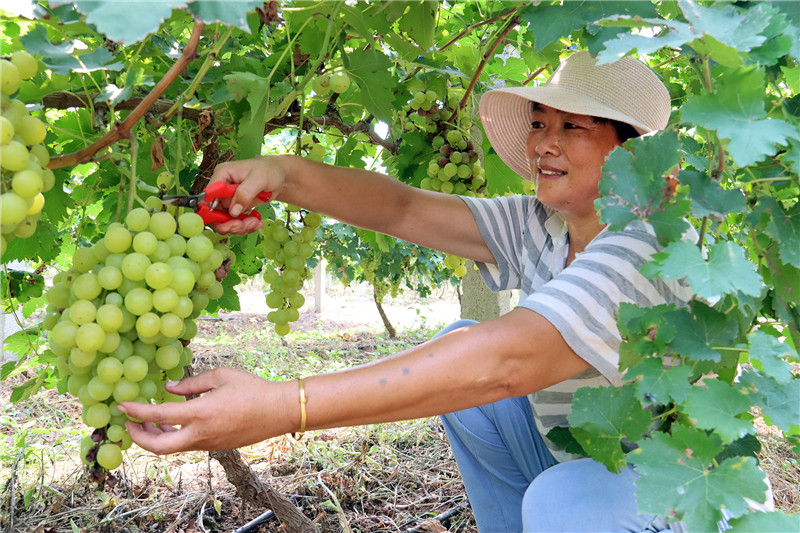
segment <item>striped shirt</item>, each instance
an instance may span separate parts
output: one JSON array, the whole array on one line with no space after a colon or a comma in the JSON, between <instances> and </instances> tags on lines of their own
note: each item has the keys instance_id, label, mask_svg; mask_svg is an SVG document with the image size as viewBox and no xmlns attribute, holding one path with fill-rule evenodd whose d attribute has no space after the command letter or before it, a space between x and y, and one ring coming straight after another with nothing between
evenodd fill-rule
<instances>
[{"instance_id":1,"label":"striped shirt","mask_svg":"<svg viewBox=\"0 0 800 533\"><path fill-rule=\"evenodd\" d=\"M646 307L674 303L683 306L691 296L691 291L682 283L645 278L639 270L661 248L651 227L638 220L620 232L601 231L570 265L565 267L569 242L565 220L560 214L543 206L535 197L517 196L485 199L462 197L472 212L486 243L497 261L497 265L478 263L478 267L489 288L494 291L520 289L519 306L533 310L546 318L559 332L574 352L590 364L591 368L574 377L529 396L538 430L544 436L556 426L567 427L573 394L579 387L621 386L621 376L618 367L621 338L616 321L616 312L623 301ZM576 458L545 438L548 448L559 462Z\"/></svg>"}]
</instances>

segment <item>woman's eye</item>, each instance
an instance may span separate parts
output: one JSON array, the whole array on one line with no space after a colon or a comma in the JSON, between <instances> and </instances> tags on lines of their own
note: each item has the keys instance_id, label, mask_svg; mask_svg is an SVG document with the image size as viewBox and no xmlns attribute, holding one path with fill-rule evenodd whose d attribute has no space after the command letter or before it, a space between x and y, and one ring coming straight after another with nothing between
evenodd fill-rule
<instances>
[{"instance_id":1,"label":"woman's eye","mask_svg":"<svg viewBox=\"0 0 800 533\"><path fill-rule=\"evenodd\" d=\"M539 129L544 127L544 125L542 122L534 120L534 121L531 122L531 128L534 129Z\"/></svg>"},{"instance_id":2,"label":"woman's eye","mask_svg":"<svg viewBox=\"0 0 800 533\"><path fill-rule=\"evenodd\" d=\"M578 129L582 127L579 124L567 122L566 124L565 122L565 129Z\"/></svg>"}]
</instances>

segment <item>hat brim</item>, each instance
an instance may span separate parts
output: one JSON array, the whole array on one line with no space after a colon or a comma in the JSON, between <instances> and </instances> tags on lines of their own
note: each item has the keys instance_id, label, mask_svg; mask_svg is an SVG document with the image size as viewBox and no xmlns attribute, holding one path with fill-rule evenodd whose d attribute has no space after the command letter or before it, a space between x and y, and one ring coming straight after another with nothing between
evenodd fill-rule
<instances>
[{"instance_id":1,"label":"hat brim","mask_svg":"<svg viewBox=\"0 0 800 533\"><path fill-rule=\"evenodd\" d=\"M565 112L609 119L629 124L634 127L639 134L646 134L655 131L630 116L613 109L585 95L575 93L563 87L541 86L539 87L516 87L491 90L483 95L480 102L480 110L481 120L490 143L502 160L524 179L532 180L533 178L527 153L527 136L531 128L532 101Z\"/></svg>"}]
</instances>

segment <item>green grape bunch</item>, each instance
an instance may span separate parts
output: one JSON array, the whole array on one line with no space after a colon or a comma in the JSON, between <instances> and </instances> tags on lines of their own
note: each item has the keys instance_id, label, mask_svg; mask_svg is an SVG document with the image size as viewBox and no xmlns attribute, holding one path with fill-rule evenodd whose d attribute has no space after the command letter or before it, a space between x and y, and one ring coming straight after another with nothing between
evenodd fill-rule
<instances>
[{"instance_id":1,"label":"green grape bunch","mask_svg":"<svg viewBox=\"0 0 800 533\"><path fill-rule=\"evenodd\" d=\"M426 168L426 176L421 180L420 187L424 189L473 197L483 196L486 190L485 170L469 133L473 123L466 111L460 108L460 103L463 96L460 91L450 90L443 101L439 101L439 95L433 90L417 90L400 113L401 127L405 129L416 128L426 132L431 139L432 147L435 151ZM463 277L467 271L464 258L447 255L445 259L444 265L453 270L456 276Z\"/></svg>"},{"instance_id":2,"label":"green grape bunch","mask_svg":"<svg viewBox=\"0 0 800 533\"><path fill-rule=\"evenodd\" d=\"M271 310L266 317L273 323L277 334L283 336L290 332L290 323L299 320L299 311L306 299L300 292L305 281L312 276L312 271L307 264L307 260L312 257L317 246L316 238L317 228L322 224L322 217L317 213L305 211L295 206L287 205L284 219L265 220L261 232L263 239L263 254L270 264L266 265L263 271L263 279L269 287L266 297L266 303Z\"/></svg>"},{"instance_id":3,"label":"green grape bunch","mask_svg":"<svg viewBox=\"0 0 800 533\"><path fill-rule=\"evenodd\" d=\"M192 352L188 345L197 332L196 320L211 300L221 297L223 288L215 273L234 256L218 235L206 228L201 217L192 211L162 211L161 201L152 196L144 205L130 210L123 223L111 223L104 236L91 246L78 247L73 254L71 268L56 275L46 295L48 304L42 326L48 331L48 346L55 356L54 366L60 379L59 388L78 398L82 406L82 420L95 431L81 442L81 456L95 479L103 479L106 472L117 468L123 460L122 452L133 444L125 426L126 416L116 407L122 401L155 402L184 401L184 397L171 394L165 388L165 382L184 378L184 368L192 362Z\"/></svg>"},{"instance_id":4,"label":"green grape bunch","mask_svg":"<svg viewBox=\"0 0 800 533\"><path fill-rule=\"evenodd\" d=\"M38 62L30 53L20 50L11 54L10 59L0 59L0 257L4 254L8 242L16 238L29 238L35 233L44 203L43 193L49 191L55 184L54 174L47 166L51 157L44 144L47 128L44 122L29 113L25 103L13 97L18 91L20 81L32 78L38 71Z\"/></svg>"}]
</instances>

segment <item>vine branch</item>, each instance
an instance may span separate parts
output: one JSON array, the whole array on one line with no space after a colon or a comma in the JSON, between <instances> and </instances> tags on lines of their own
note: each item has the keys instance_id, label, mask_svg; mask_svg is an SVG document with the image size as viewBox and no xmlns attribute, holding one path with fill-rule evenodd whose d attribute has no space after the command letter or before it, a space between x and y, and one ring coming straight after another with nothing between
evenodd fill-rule
<instances>
[{"instance_id":1,"label":"vine branch","mask_svg":"<svg viewBox=\"0 0 800 533\"><path fill-rule=\"evenodd\" d=\"M115 123L112 129L92 144L75 152L51 158L48 167L52 169L61 168L91 161L97 153L118 141L128 137L132 128L159 99L166 90L178 76L197 56L197 49L204 26L202 23L196 23L193 28L192 33L180 57L153 89L133 110L123 121Z\"/></svg>"},{"instance_id":2,"label":"vine branch","mask_svg":"<svg viewBox=\"0 0 800 533\"><path fill-rule=\"evenodd\" d=\"M447 122L453 122L457 116L458 110L464 108L478 79L489 60L493 55L496 49L506 37L513 27L517 25L520 21L519 15L511 18L504 30L500 33L483 56L469 84L461 101ZM508 13L514 13L512 11Z\"/></svg>"}]
</instances>

